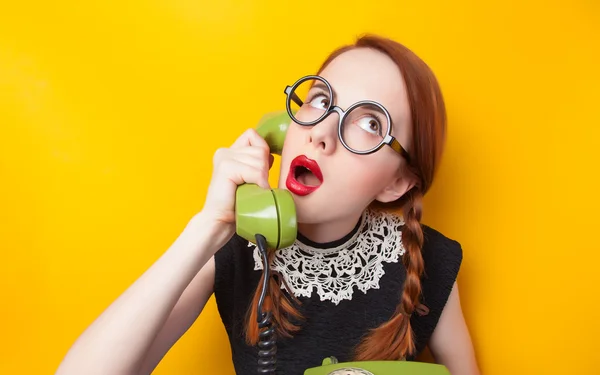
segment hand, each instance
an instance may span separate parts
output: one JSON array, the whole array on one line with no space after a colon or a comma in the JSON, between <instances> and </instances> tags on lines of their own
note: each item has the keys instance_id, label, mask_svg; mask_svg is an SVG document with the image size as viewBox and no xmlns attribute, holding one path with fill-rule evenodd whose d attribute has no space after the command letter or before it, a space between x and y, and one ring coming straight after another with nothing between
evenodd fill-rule
<instances>
[{"instance_id":1,"label":"hand","mask_svg":"<svg viewBox=\"0 0 600 375\"><path fill-rule=\"evenodd\" d=\"M222 148L216 151L213 160L213 173L207 195L205 205L202 211L202 216L220 226L224 226L228 238L232 235L235 229L235 194L238 186L245 183L254 183L266 189L270 188L268 180L268 173L273 163L273 157L270 153L269 147L265 140L252 128L245 132L228 148Z\"/></svg>"}]
</instances>

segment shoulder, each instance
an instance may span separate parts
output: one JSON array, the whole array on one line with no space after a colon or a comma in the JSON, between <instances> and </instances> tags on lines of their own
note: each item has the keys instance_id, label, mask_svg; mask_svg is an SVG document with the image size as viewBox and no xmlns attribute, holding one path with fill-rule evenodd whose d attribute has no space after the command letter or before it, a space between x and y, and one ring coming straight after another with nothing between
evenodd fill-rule
<instances>
[{"instance_id":1,"label":"shoulder","mask_svg":"<svg viewBox=\"0 0 600 375\"><path fill-rule=\"evenodd\" d=\"M433 306L440 310L444 307L459 273L463 258L463 253L461 244L457 241L426 225L422 225L424 241L422 249L422 255L424 263L424 272L422 276L422 286L424 299L429 301Z\"/></svg>"},{"instance_id":2,"label":"shoulder","mask_svg":"<svg viewBox=\"0 0 600 375\"><path fill-rule=\"evenodd\" d=\"M437 230L424 224L421 224L424 242L421 253L424 261L425 269L424 277L430 279L437 279L447 277L453 278L457 274L463 259L463 254L461 244L457 241L448 237ZM402 216L392 212L380 211L370 211L371 229L379 235L387 237L403 230L404 222Z\"/></svg>"},{"instance_id":3,"label":"shoulder","mask_svg":"<svg viewBox=\"0 0 600 375\"><path fill-rule=\"evenodd\" d=\"M253 257L253 248L250 247L248 241L234 234L230 240L221 248L216 252L214 257L215 261L214 292L215 299L220 316L228 332L242 332L245 313L253 295L262 272L255 270L255 263Z\"/></svg>"},{"instance_id":4,"label":"shoulder","mask_svg":"<svg viewBox=\"0 0 600 375\"><path fill-rule=\"evenodd\" d=\"M423 242L422 254L425 264L425 271L455 271L452 273L457 273L463 258L463 253L461 244L457 241L448 237L440 232L426 225L422 225L424 244ZM427 275L434 278L437 275Z\"/></svg>"},{"instance_id":5,"label":"shoulder","mask_svg":"<svg viewBox=\"0 0 600 375\"><path fill-rule=\"evenodd\" d=\"M226 265L232 262L240 250L248 247L249 242L236 234L234 234L225 244L225 245L218 250L215 254L215 261Z\"/></svg>"},{"instance_id":6,"label":"shoulder","mask_svg":"<svg viewBox=\"0 0 600 375\"><path fill-rule=\"evenodd\" d=\"M249 246L249 242L236 234L235 233L226 244L215 253L215 284L224 284L231 283L233 279L233 275L239 272L239 270L244 270L248 268L253 269L253 263L252 250Z\"/></svg>"},{"instance_id":7,"label":"shoulder","mask_svg":"<svg viewBox=\"0 0 600 375\"><path fill-rule=\"evenodd\" d=\"M425 224L421 224L423 235L423 245L421 251L424 264L424 271L421 278L424 303L428 302L434 309L439 311L444 307L459 273L463 258L462 246L459 242L445 235L439 231ZM397 241L396 233L402 233L404 222L402 216L395 213L377 210L370 213L371 228L377 235L390 241Z\"/></svg>"},{"instance_id":8,"label":"shoulder","mask_svg":"<svg viewBox=\"0 0 600 375\"><path fill-rule=\"evenodd\" d=\"M463 258L462 246L459 242L426 225L422 225L424 240L422 251L424 263L424 272L421 279L421 302L425 308L422 314L415 314L411 319L418 342L418 351L421 351L429 340L441 316L443 310L447 303L459 273Z\"/></svg>"}]
</instances>

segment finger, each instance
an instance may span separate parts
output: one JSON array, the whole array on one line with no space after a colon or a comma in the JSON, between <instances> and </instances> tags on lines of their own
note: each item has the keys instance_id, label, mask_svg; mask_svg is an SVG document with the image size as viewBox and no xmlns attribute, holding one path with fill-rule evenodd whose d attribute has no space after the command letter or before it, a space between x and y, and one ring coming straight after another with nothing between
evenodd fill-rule
<instances>
[{"instance_id":1,"label":"finger","mask_svg":"<svg viewBox=\"0 0 600 375\"><path fill-rule=\"evenodd\" d=\"M255 146L263 148L269 151L269 147L267 143L256 131L256 130L251 128L247 130L232 144L231 148L237 149L248 146Z\"/></svg>"},{"instance_id":2,"label":"finger","mask_svg":"<svg viewBox=\"0 0 600 375\"><path fill-rule=\"evenodd\" d=\"M233 144L229 147L234 149L243 147L249 145L249 139L248 141L249 134L251 129L248 129L242 133L234 142Z\"/></svg>"},{"instance_id":3,"label":"finger","mask_svg":"<svg viewBox=\"0 0 600 375\"><path fill-rule=\"evenodd\" d=\"M269 189L270 187L268 180L268 174L261 168L256 168L252 166L248 165L243 165L243 167L239 169L238 175L236 177L238 185L240 184L247 183L255 184L265 189Z\"/></svg>"},{"instance_id":4,"label":"finger","mask_svg":"<svg viewBox=\"0 0 600 375\"><path fill-rule=\"evenodd\" d=\"M236 160L243 163L251 165L257 168L261 168L267 170L269 169L269 155L268 151L262 148L254 146L250 146L242 149L235 150L231 157Z\"/></svg>"},{"instance_id":5,"label":"finger","mask_svg":"<svg viewBox=\"0 0 600 375\"><path fill-rule=\"evenodd\" d=\"M256 184L264 188L270 188L268 177L268 171L265 164L263 164L257 167L251 163L248 163L248 159L237 160L234 158L229 158L221 163L219 167L219 174L233 181L237 186L246 183L251 183Z\"/></svg>"}]
</instances>

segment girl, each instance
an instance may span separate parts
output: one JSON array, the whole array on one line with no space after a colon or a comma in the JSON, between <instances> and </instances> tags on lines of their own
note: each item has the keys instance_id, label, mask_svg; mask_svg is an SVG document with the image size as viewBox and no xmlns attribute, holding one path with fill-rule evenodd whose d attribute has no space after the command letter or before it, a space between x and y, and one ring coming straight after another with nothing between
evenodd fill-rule
<instances>
[{"instance_id":1,"label":"girl","mask_svg":"<svg viewBox=\"0 0 600 375\"><path fill-rule=\"evenodd\" d=\"M420 223L422 198L431 186L442 152L446 129L445 105L436 79L426 64L409 50L395 41L375 36L363 36L352 45L337 49L324 63L316 76L307 76L286 89L286 104L293 116L282 151L279 187L290 191L296 205L299 235L292 246L271 253L270 291L264 306L272 312L277 329L277 369L282 374L302 374L306 368L319 366L324 358L334 355L339 361L362 360L414 360L427 344L438 363L445 365L453 374L469 375L478 373L470 337L462 314L456 280L463 254L459 243ZM221 149L214 155L214 170L203 210L194 216L170 248L80 336L63 361L57 374L149 374L198 316L213 292L231 344L236 373L256 374L258 332L256 314L263 265L256 247L235 234L234 206L237 185L252 182L268 189L268 172L272 162L268 145L252 128L240 136L229 149Z\"/></svg>"}]
</instances>

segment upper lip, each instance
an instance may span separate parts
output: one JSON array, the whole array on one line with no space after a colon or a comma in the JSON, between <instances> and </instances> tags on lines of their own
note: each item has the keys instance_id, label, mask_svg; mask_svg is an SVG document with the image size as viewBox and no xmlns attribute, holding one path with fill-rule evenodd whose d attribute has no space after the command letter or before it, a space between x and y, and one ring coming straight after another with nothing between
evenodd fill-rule
<instances>
[{"instance_id":1,"label":"upper lip","mask_svg":"<svg viewBox=\"0 0 600 375\"><path fill-rule=\"evenodd\" d=\"M292 160L291 165L291 171L293 174L297 167L303 167L307 169L314 174L317 179L322 183L323 181L323 176L319 166L317 162L311 159L304 155L300 155Z\"/></svg>"}]
</instances>

